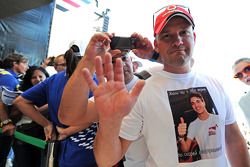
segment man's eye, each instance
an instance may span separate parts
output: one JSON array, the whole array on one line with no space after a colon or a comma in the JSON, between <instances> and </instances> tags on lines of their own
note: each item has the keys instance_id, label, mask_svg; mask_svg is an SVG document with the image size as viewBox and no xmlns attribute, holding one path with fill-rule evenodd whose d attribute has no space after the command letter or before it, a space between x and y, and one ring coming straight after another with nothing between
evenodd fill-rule
<instances>
[{"instance_id":1,"label":"man's eye","mask_svg":"<svg viewBox=\"0 0 250 167\"><path fill-rule=\"evenodd\" d=\"M162 39L169 39L170 37L170 35L168 34L161 34L163 35L159 38Z\"/></svg>"},{"instance_id":2,"label":"man's eye","mask_svg":"<svg viewBox=\"0 0 250 167\"><path fill-rule=\"evenodd\" d=\"M181 35L186 35L190 34L189 31L185 30L183 30L182 32L181 30Z\"/></svg>"}]
</instances>

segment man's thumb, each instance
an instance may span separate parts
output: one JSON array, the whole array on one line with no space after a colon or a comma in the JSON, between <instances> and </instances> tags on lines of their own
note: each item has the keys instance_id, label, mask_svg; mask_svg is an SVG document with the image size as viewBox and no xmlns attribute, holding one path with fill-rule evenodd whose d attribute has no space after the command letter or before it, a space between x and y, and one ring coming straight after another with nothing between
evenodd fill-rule
<instances>
[{"instance_id":1,"label":"man's thumb","mask_svg":"<svg viewBox=\"0 0 250 167\"><path fill-rule=\"evenodd\" d=\"M180 117L180 123L185 123L185 122L183 117Z\"/></svg>"}]
</instances>

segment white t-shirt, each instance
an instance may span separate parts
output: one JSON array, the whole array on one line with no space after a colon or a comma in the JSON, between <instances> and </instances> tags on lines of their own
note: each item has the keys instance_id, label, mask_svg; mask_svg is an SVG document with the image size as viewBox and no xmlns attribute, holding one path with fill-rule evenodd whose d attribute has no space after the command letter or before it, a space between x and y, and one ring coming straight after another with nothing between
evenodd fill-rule
<instances>
[{"instance_id":1,"label":"white t-shirt","mask_svg":"<svg viewBox=\"0 0 250 167\"><path fill-rule=\"evenodd\" d=\"M124 164L125 167L145 167L145 162L147 158L148 154L147 148L145 142L145 140L143 136L139 136L141 137L139 138L132 143L129 147L125 155L125 159ZM134 76L132 80L126 85L127 90L130 91L133 87L135 84L139 79L137 76Z\"/></svg>"},{"instance_id":2,"label":"white t-shirt","mask_svg":"<svg viewBox=\"0 0 250 167\"><path fill-rule=\"evenodd\" d=\"M249 91L240 98L239 105L244 113L245 116L247 120L248 124L249 127L250 125L250 91Z\"/></svg>"},{"instance_id":3,"label":"white t-shirt","mask_svg":"<svg viewBox=\"0 0 250 167\"><path fill-rule=\"evenodd\" d=\"M222 136L221 133L221 127L222 127L220 119L218 115L210 114L209 115L208 119L204 120L201 120L198 118L194 121L190 123L188 130L188 132L187 137L192 140L195 138L199 146L200 150L201 159L207 159L216 158L222 155L222 148L221 144L222 144L220 141Z\"/></svg>"},{"instance_id":4,"label":"white t-shirt","mask_svg":"<svg viewBox=\"0 0 250 167\"><path fill-rule=\"evenodd\" d=\"M174 74L163 71L152 73L152 76L148 79L131 113L123 119L120 134L121 137L128 140L135 140L141 136L144 137L149 154L146 162L146 166L153 167L163 167L168 166L172 167L179 166L190 166L195 167L199 166L206 167L216 166L221 167L227 166L227 160L225 154L225 126L221 126L221 138L220 140L222 153L219 157L212 159L199 160L191 163L183 163L179 162L176 129L180 116L189 116L192 112L187 104L187 98L188 92L194 91L194 90L204 94L208 97L210 97L210 102L208 106L211 106L217 113L220 119L222 125L226 125L234 123L235 119L230 101L219 83L214 79L210 77L192 72L184 74Z\"/></svg>"}]
</instances>

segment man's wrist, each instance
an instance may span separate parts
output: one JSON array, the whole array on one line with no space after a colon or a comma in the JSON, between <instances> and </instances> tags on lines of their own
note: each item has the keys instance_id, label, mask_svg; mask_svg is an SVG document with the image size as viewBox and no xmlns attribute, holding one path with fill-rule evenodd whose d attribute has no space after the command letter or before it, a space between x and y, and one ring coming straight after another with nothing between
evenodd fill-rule
<instances>
[{"instance_id":1,"label":"man's wrist","mask_svg":"<svg viewBox=\"0 0 250 167\"><path fill-rule=\"evenodd\" d=\"M2 127L6 125L11 124L13 123L11 119L6 119L0 122L0 127Z\"/></svg>"}]
</instances>

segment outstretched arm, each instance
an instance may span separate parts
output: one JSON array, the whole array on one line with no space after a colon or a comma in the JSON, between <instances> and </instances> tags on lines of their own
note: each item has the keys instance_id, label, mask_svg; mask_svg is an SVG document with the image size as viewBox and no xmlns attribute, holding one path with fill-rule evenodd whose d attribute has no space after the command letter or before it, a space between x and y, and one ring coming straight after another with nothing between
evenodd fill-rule
<instances>
[{"instance_id":1,"label":"outstretched arm","mask_svg":"<svg viewBox=\"0 0 250 167\"><path fill-rule=\"evenodd\" d=\"M97 55L101 56L105 54L109 48L110 39L112 36L111 34L103 33L96 33L91 39L85 51L84 56L77 66L77 67L73 74L68 81L64 89L63 95L61 101L58 113L59 119L61 122L67 125L78 125L90 122L96 121L98 118L97 114L94 110L94 105L88 104L88 100L89 88L83 76L82 71L83 68L87 68L90 72L92 77L94 70L94 59Z\"/></svg>"},{"instance_id":2,"label":"outstretched arm","mask_svg":"<svg viewBox=\"0 0 250 167\"><path fill-rule=\"evenodd\" d=\"M88 124L84 124L77 126L70 126L66 128L61 128L63 127L56 126L57 131L59 135L58 138L58 140L63 140L69 136L70 136L78 132L79 132L84 129L88 128L91 124L87 123Z\"/></svg>"},{"instance_id":3,"label":"outstretched arm","mask_svg":"<svg viewBox=\"0 0 250 167\"><path fill-rule=\"evenodd\" d=\"M95 139L94 148L95 157L99 166L111 166L117 163L122 157L125 153L131 141L126 140L119 137L119 133L122 120L130 111L134 105L144 85L144 81L142 80L138 81L133 89L129 93L126 88L124 81L123 68L121 59L117 59L115 65L115 69L114 71L111 59L111 55L107 53L104 58L104 69L103 64L101 57L97 57L95 63L96 69L96 73L99 83L98 87L92 79L90 72L86 69L84 69L84 76L94 94L96 111L98 112L99 118L99 128Z\"/></svg>"},{"instance_id":4,"label":"outstretched arm","mask_svg":"<svg viewBox=\"0 0 250 167\"><path fill-rule=\"evenodd\" d=\"M46 140L51 140L55 138L55 133L54 135L53 127L52 123L39 112L36 109L36 108L32 102L26 99L21 96L18 96L14 101L13 103L23 114L28 116L29 117L34 121L40 125L44 127L44 131L46 138Z\"/></svg>"}]
</instances>

